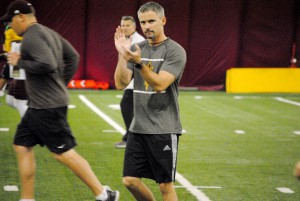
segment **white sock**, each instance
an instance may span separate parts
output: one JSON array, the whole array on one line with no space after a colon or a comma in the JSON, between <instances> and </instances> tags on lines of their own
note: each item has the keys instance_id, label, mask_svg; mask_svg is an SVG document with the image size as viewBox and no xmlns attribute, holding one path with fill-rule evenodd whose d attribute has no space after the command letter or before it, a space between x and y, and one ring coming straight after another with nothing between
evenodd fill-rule
<instances>
[{"instance_id":1,"label":"white sock","mask_svg":"<svg viewBox=\"0 0 300 201\"><path fill-rule=\"evenodd\" d=\"M100 195L96 196L96 200L106 200L108 197L107 193L105 188L103 188L103 191Z\"/></svg>"}]
</instances>

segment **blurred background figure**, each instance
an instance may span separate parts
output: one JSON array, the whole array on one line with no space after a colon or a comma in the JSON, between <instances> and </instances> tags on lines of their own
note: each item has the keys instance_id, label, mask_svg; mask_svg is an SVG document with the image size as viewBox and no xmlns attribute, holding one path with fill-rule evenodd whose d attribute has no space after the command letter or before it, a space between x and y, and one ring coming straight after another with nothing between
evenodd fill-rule
<instances>
[{"instance_id":1,"label":"blurred background figure","mask_svg":"<svg viewBox=\"0 0 300 201\"><path fill-rule=\"evenodd\" d=\"M115 144L116 149L117 148L125 148L126 146L129 130L130 125L133 118L133 85L134 79L132 79L129 85L124 89L124 93L120 104L122 116L126 127L126 132L121 141ZM132 37L132 41L131 45L141 42L145 40L144 37L139 34L136 30L136 23L133 17L131 16L123 16L121 20L121 28L127 38L128 38Z\"/></svg>"},{"instance_id":2,"label":"blurred background figure","mask_svg":"<svg viewBox=\"0 0 300 201\"><path fill-rule=\"evenodd\" d=\"M6 57L7 53L11 52L15 52L20 53L20 48L22 37L18 36L12 28L11 29L10 23L3 23L6 25L4 35L3 53L1 53L1 60L5 62L1 73L0 82L0 90L5 89L8 85L8 93L6 96L6 103L10 106L18 110L19 111L21 118L24 114L27 109L27 96L25 88L25 80L26 78L24 69L18 69L18 68L8 64L6 61Z\"/></svg>"}]
</instances>

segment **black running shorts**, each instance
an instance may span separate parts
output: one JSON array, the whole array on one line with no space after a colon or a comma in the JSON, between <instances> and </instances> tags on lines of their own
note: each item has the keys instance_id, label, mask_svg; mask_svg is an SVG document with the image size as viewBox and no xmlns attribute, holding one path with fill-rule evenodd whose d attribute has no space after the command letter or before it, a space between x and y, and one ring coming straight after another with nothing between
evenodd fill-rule
<instances>
[{"instance_id":1,"label":"black running shorts","mask_svg":"<svg viewBox=\"0 0 300 201\"><path fill-rule=\"evenodd\" d=\"M178 145L179 135L175 134L145 134L129 133L125 153L123 173L123 177L127 176L141 178L148 178L153 180L159 183L167 183L175 181L175 177L177 158Z\"/></svg>"},{"instance_id":2,"label":"black running shorts","mask_svg":"<svg viewBox=\"0 0 300 201\"><path fill-rule=\"evenodd\" d=\"M50 109L38 109L28 108L25 114L17 128L14 140L14 144L27 147L31 147L37 144L44 145L52 152L59 154L63 153L71 149L76 146L76 141L72 134L66 117L67 115L67 105L66 107L62 107Z\"/></svg>"}]
</instances>

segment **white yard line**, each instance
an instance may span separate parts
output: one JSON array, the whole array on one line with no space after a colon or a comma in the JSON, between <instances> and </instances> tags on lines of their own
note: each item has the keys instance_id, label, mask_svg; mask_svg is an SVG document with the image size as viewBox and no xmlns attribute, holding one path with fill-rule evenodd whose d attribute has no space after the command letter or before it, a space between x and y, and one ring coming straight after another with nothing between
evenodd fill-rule
<instances>
[{"instance_id":1,"label":"white yard line","mask_svg":"<svg viewBox=\"0 0 300 201\"><path fill-rule=\"evenodd\" d=\"M222 187L216 186L194 186L191 188L205 189L222 189ZM184 186L174 186L174 188L187 188Z\"/></svg>"},{"instance_id":2,"label":"white yard line","mask_svg":"<svg viewBox=\"0 0 300 201\"><path fill-rule=\"evenodd\" d=\"M124 129L119 125L115 122L108 116L104 113L91 102L83 95L79 95L79 98L91 109L99 116L103 119L119 132L123 135L125 135L126 131L125 129Z\"/></svg>"},{"instance_id":3,"label":"white yard line","mask_svg":"<svg viewBox=\"0 0 300 201\"><path fill-rule=\"evenodd\" d=\"M279 187L275 189L277 189L277 190L283 193L287 193L291 194L292 193L296 193L294 191L289 188L283 187Z\"/></svg>"},{"instance_id":4,"label":"white yard line","mask_svg":"<svg viewBox=\"0 0 300 201\"><path fill-rule=\"evenodd\" d=\"M3 132L7 132L11 129L7 128L0 128L0 131Z\"/></svg>"},{"instance_id":5,"label":"white yard line","mask_svg":"<svg viewBox=\"0 0 300 201\"><path fill-rule=\"evenodd\" d=\"M14 185L5 185L7 186L3 186L4 191L19 191L18 187Z\"/></svg>"},{"instance_id":6,"label":"white yard line","mask_svg":"<svg viewBox=\"0 0 300 201\"><path fill-rule=\"evenodd\" d=\"M276 100L286 103L298 106L300 106L300 103L295 101L293 101L279 97L275 97Z\"/></svg>"},{"instance_id":7,"label":"white yard line","mask_svg":"<svg viewBox=\"0 0 300 201\"><path fill-rule=\"evenodd\" d=\"M121 133L123 135L127 132L119 125L108 116L104 113L91 102L83 95L79 95L79 98L91 109L102 118L115 129ZM176 172L176 179L181 185L185 187L187 191L188 191L197 198L198 201L210 201L210 199L200 190L196 188L186 179L178 172Z\"/></svg>"},{"instance_id":8,"label":"white yard line","mask_svg":"<svg viewBox=\"0 0 300 201\"><path fill-rule=\"evenodd\" d=\"M179 183L185 187L187 191L188 191L197 198L198 201L210 201L210 199L200 190L196 188L185 178L178 172L176 172L176 179Z\"/></svg>"}]
</instances>

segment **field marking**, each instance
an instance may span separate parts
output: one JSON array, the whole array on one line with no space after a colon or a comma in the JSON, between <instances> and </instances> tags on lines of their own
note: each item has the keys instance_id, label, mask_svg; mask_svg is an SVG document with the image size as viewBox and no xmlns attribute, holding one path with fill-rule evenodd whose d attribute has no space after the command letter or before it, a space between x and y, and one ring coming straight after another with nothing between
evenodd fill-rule
<instances>
[{"instance_id":1,"label":"field marking","mask_svg":"<svg viewBox=\"0 0 300 201\"><path fill-rule=\"evenodd\" d=\"M7 128L0 128L0 131L3 132L7 132L11 129Z\"/></svg>"},{"instance_id":2,"label":"field marking","mask_svg":"<svg viewBox=\"0 0 300 201\"><path fill-rule=\"evenodd\" d=\"M205 189L220 189L223 187L215 186L194 186L191 188L197 188L202 189L200 188ZM174 188L187 188L184 186L174 186Z\"/></svg>"},{"instance_id":3,"label":"field marking","mask_svg":"<svg viewBox=\"0 0 300 201\"><path fill-rule=\"evenodd\" d=\"M83 95L79 95L79 98L91 109L102 118L109 124L123 135L126 133L125 129L124 129L115 122L108 116L104 113L91 102ZM193 185L178 172L176 172L176 179L181 185L185 186L186 190L188 191L197 198L198 201L210 201L210 200L202 191L198 189L193 187Z\"/></svg>"},{"instance_id":4,"label":"field marking","mask_svg":"<svg viewBox=\"0 0 300 201\"><path fill-rule=\"evenodd\" d=\"M124 129L119 125L115 122L108 116L104 113L92 103L83 95L79 95L79 98L91 109L99 116L105 120L107 122L114 128L118 131L123 135L125 135L126 131L125 129Z\"/></svg>"},{"instance_id":5,"label":"field marking","mask_svg":"<svg viewBox=\"0 0 300 201\"><path fill-rule=\"evenodd\" d=\"M283 193L287 193L291 194L295 192L294 191L288 188L284 187L280 187L276 188L277 190Z\"/></svg>"},{"instance_id":6,"label":"field marking","mask_svg":"<svg viewBox=\"0 0 300 201\"><path fill-rule=\"evenodd\" d=\"M68 105L69 110L70 109L72 109L76 108L76 105Z\"/></svg>"},{"instance_id":7,"label":"field marking","mask_svg":"<svg viewBox=\"0 0 300 201\"><path fill-rule=\"evenodd\" d=\"M258 99L261 97L255 96L234 96L233 98L237 100L246 99Z\"/></svg>"},{"instance_id":8,"label":"field marking","mask_svg":"<svg viewBox=\"0 0 300 201\"><path fill-rule=\"evenodd\" d=\"M294 105L299 106L300 106L300 103L295 101L293 101L279 97L275 97L276 100L282 102Z\"/></svg>"},{"instance_id":9,"label":"field marking","mask_svg":"<svg viewBox=\"0 0 300 201\"><path fill-rule=\"evenodd\" d=\"M5 185L7 186L3 186L4 191L19 191L18 187L14 185Z\"/></svg>"},{"instance_id":10,"label":"field marking","mask_svg":"<svg viewBox=\"0 0 300 201\"><path fill-rule=\"evenodd\" d=\"M241 130L235 130L234 132L237 134L245 134L245 131Z\"/></svg>"},{"instance_id":11,"label":"field marking","mask_svg":"<svg viewBox=\"0 0 300 201\"><path fill-rule=\"evenodd\" d=\"M113 109L116 110L120 110L121 108L120 109L120 104L111 104L109 105L108 106L108 107Z\"/></svg>"},{"instance_id":12,"label":"field marking","mask_svg":"<svg viewBox=\"0 0 300 201\"><path fill-rule=\"evenodd\" d=\"M119 132L116 130L102 130L102 132L113 133Z\"/></svg>"},{"instance_id":13,"label":"field marking","mask_svg":"<svg viewBox=\"0 0 300 201\"><path fill-rule=\"evenodd\" d=\"M299 135L300 135L300 131L294 131L294 134Z\"/></svg>"}]
</instances>

